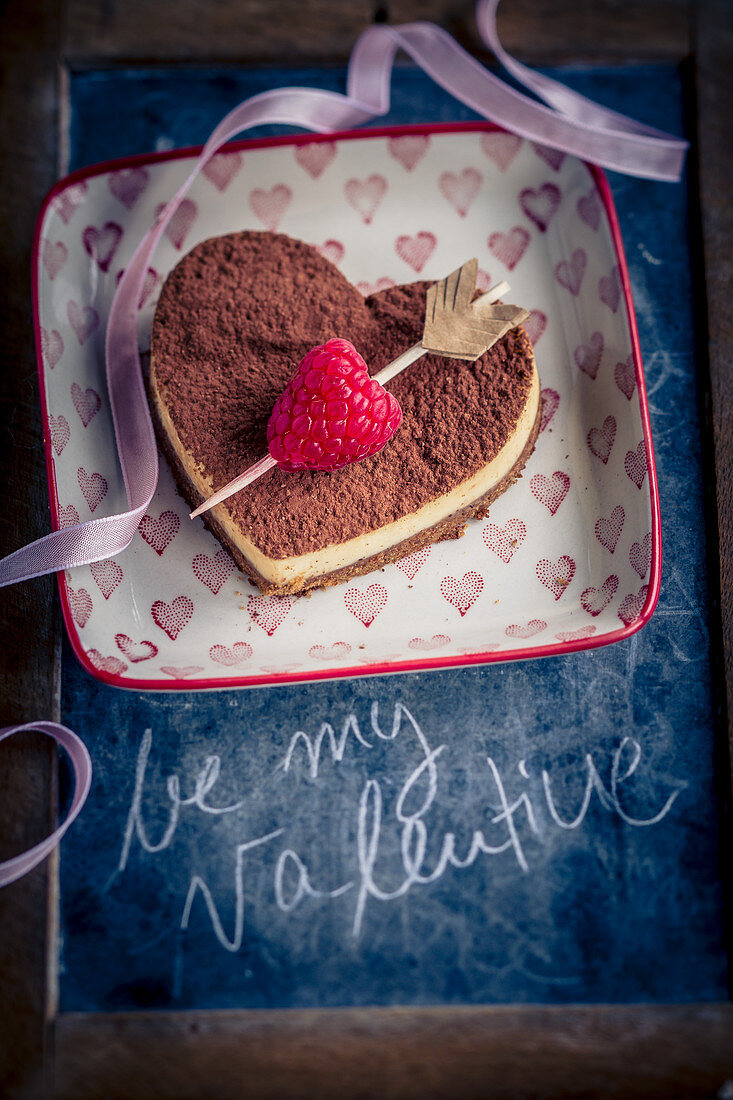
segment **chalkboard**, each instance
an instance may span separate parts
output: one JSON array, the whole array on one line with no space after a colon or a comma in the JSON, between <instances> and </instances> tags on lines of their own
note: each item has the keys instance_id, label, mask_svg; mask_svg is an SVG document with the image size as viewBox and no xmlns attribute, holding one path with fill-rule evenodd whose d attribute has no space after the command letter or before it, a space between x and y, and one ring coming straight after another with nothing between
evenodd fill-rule
<instances>
[{"instance_id":1,"label":"chalkboard","mask_svg":"<svg viewBox=\"0 0 733 1100\"><path fill-rule=\"evenodd\" d=\"M64 651L62 718L87 740L96 770L91 796L61 851L61 1010L523 1003L712 1001L727 999L719 822L694 329L685 189L613 176L612 183L627 251L648 385L662 503L665 561L661 599L650 625L623 644L566 657L486 667L247 691L162 695L116 691L93 680ZM72 75L71 168L111 156L201 141L223 112L246 95L284 82L339 87L344 74L320 70L258 73L81 73ZM578 90L662 128L682 132L682 90L676 69L663 67L562 73ZM392 122L474 117L408 67L396 76Z\"/></svg>"}]
</instances>

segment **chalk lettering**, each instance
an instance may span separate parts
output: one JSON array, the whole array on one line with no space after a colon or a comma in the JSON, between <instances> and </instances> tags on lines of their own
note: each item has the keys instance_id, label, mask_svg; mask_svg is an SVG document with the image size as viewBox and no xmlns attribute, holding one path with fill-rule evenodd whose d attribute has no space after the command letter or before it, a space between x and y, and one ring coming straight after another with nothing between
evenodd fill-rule
<instances>
[{"instance_id":1,"label":"chalk lettering","mask_svg":"<svg viewBox=\"0 0 733 1100\"><path fill-rule=\"evenodd\" d=\"M276 866L274 883L276 904L281 911L286 912L293 910L304 897L321 898L337 898L352 888L354 882L348 882L341 886L329 891L315 889L311 884L307 868L299 856L290 849L284 849L278 858ZM289 864L292 864L297 876L297 884L292 896L288 901L285 896L284 878Z\"/></svg>"},{"instance_id":2,"label":"chalk lettering","mask_svg":"<svg viewBox=\"0 0 733 1100\"><path fill-rule=\"evenodd\" d=\"M432 871L423 871L428 844L428 829L424 819L435 801L438 791L438 774L437 761L445 746L431 750L423 732L413 717L405 710L414 728L425 757L410 775L399 792L394 814L401 827L400 846L402 866L406 876L399 886L391 890L382 889L374 879L383 820L383 802L381 786L377 780L368 780L363 789L359 805L357 825L357 859L360 879L351 934L358 937L362 929L367 899L371 897L382 902L392 901L404 895L415 885L425 885L437 881L450 866L460 870L471 866L480 854L494 856L512 849L521 869L526 872L528 866L514 818L519 811L523 810L531 831L538 836L539 830L530 798L524 792L510 804L498 767L490 757L488 763L500 801L501 810L490 819L492 824L506 823L508 838L497 844L490 844L481 830L474 830L466 856L462 860L456 853L456 838L453 832L443 833L439 857ZM419 782L426 778L425 793L411 812L407 812L406 806Z\"/></svg>"},{"instance_id":3,"label":"chalk lettering","mask_svg":"<svg viewBox=\"0 0 733 1100\"><path fill-rule=\"evenodd\" d=\"M200 891L204 899L216 938L225 950L236 954L243 942L245 908L244 885L244 855L254 848L265 844L279 836L285 831L281 827L272 832L236 846L234 879L235 907L234 932L230 939L225 932L209 886L201 876L195 875L191 878L179 927L184 931L188 928L192 906L197 892Z\"/></svg>"},{"instance_id":4,"label":"chalk lettering","mask_svg":"<svg viewBox=\"0 0 733 1100\"><path fill-rule=\"evenodd\" d=\"M562 829L571 830L578 828L583 822L588 811L592 794L594 789L603 807L609 811L612 807L612 801L601 780L594 763L591 755L587 753L585 760L587 771L587 777L581 805L576 817L568 821L561 818L555 806L551 791L551 781L547 770L542 769L542 778L547 808L555 824Z\"/></svg>"},{"instance_id":5,"label":"chalk lettering","mask_svg":"<svg viewBox=\"0 0 733 1100\"><path fill-rule=\"evenodd\" d=\"M614 807L619 816L629 825L637 827L654 825L661 821L667 814L683 788L684 784L678 785L668 797L661 809L651 817L643 819L633 817L625 812L620 802L618 794L618 786L636 772L641 756L641 747L637 741L629 737L625 737L613 755L611 777L611 795ZM624 773L620 772L621 761L627 746L631 746L632 752L629 764Z\"/></svg>"},{"instance_id":6,"label":"chalk lettering","mask_svg":"<svg viewBox=\"0 0 733 1100\"><path fill-rule=\"evenodd\" d=\"M241 800L228 806L216 807L208 805L204 800L206 796L216 784L220 776L221 764L220 758L216 754L206 758L205 764L196 777L194 795L184 799L180 799L180 783L177 775L170 776L168 780L168 791L171 801L178 800L181 806L195 805L198 809L205 813L214 815L227 814L235 811L245 805L245 800Z\"/></svg>"},{"instance_id":7,"label":"chalk lettering","mask_svg":"<svg viewBox=\"0 0 733 1100\"><path fill-rule=\"evenodd\" d=\"M144 732L137 760L133 796L126 824L118 868L120 872L124 870L128 860L133 834L136 834L141 846L146 852L153 853L159 852L169 845L177 827L180 805L177 801L172 804L168 823L159 842L155 844L149 840L141 815L141 807L147 763L152 743L152 730L148 728Z\"/></svg>"},{"instance_id":8,"label":"chalk lettering","mask_svg":"<svg viewBox=\"0 0 733 1100\"><path fill-rule=\"evenodd\" d=\"M309 764L309 774L312 779L318 778L323 742L328 737L331 759L335 762L342 762L346 749L349 733L353 733L354 738L365 748L373 747L360 732L358 722L354 714L349 714L343 724L341 734L338 738L332 725L326 722L322 723L316 736L312 738L302 730L297 731L292 737L285 757L279 767L287 773L290 769L294 752L300 742L304 746Z\"/></svg>"},{"instance_id":9,"label":"chalk lettering","mask_svg":"<svg viewBox=\"0 0 733 1100\"><path fill-rule=\"evenodd\" d=\"M473 804L482 819L481 828L465 823L461 831L451 828L441 801L441 783L450 779L450 756L459 751L454 739L433 748L419 722L404 704L397 702L383 727L377 700L370 705L368 737L360 728L356 713L348 713L341 726L324 720L313 735L300 728L292 734L278 769L288 775L302 759L307 790L328 793L324 762L359 770L357 805L340 802L332 807L340 828L339 858L347 868L343 883L331 888L298 843L298 815L309 810L289 792L286 804L274 819L267 789L258 788L257 796L217 806L216 787L222 777L221 757L211 754L194 776L190 794L182 793L183 779L175 772L167 777L163 802L153 820L162 821L154 836L144 810L153 794L145 791L153 731L144 731L137 757L133 790L116 874L126 869L135 838L144 852L159 857L170 847L186 809L198 810L205 820L229 815L249 805L248 830L255 838L243 840L235 834L244 817L228 827L233 860L233 927L226 931L205 872L191 874L179 926L187 931L197 895L201 894L216 941L228 952L238 952L245 936L245 897L270 898L279 912L296 921L296 910L307 911L310 902L332 902L349 893L354 897L346 909L353 939L363 934L368 903L392 904L416 887L428 887L450 872L469 869L481 858L509 855L522 875L528 873L540 847L527 847L531 838L542 838L552 826L569 833L582 827L595 797L604 812L615 815L629 828L657 826L670 812L686 784L677 781L660 796L652 813L639 813L638 798L648 786L634 788L642 763L642 745L626 736L610 752L610 767L605 783L597 764L598 755L588 752L578 758L580 792L571 809L560 808L553 785L558 777L551 766L533 769L536 785L524 758L499 765L494 756L485 754L486 770L474 774ZM251 851L271 844L282 837L271 861L245 860ZM386 753L404 770L398 778L383 760ZM348 747L370 751L344 763ZM252 815L266 807L267 816L258 829ZM246 890L245 875L252 876L251 894ZM325 814L330 809L327 799L319 804ZM318 867L328 866L319 850ZM222 855L221 844L214 850L217 861ZM400 740L400 752L389 747Z\"/></svg>"},{"instance_id":10,"label":"chalk lettering","mask_svg":"<svg viewBox=\"0 0 733 1100\"><path fill-rule=\"evenodd\" d=\"M514 820L514 816L520 808L524 808L530 828L535 835L539 835L539 831L531 802L524 791L514 802L510 804L498 768L492 758L488 756L487 761L499 795L502 811L491 818L493 825L505 820L509 833L510 841L518 863L523 871L528 871L528 865Z\"/></svg>"},{"instance_id":11,"label":"chalk lettering","mask_svg":"<svg viewBox=\"0 0 733 1100\"><path fill-rule=\"evenodd\" d=\"M641 747L635 739L626 736L612 754L611 777L611 791L607 790L600 777L591 754L586 754L585 761L587 776L583 797L577 814L572 820L564 820L558 813L551 791L551 781L547 770L542 769L542 778L547 808L554 823L562 829L571 830L578 828L583 822L589 809L591 798L594 791L604 809L618 814L626 824L636 827L658 824L668 814L678 796L685 787L685 783L678 783L668 797L660 810L651 817L642 819L633 817L624 810L620 800L618 787L636 772L641 759ZM631 753L628 764L622 773L621 762L630 747Z\"/></svg>"},{"instance_id":12,"label":"chalk lettering","mask_svg":"<svg viewBox=\"0 0 733 1100\"><path fill-rule=\"evenodd\" d=\"M195 806L204 813L214 815L229 814L244 805L244 800L221 808L207 805L205 798L219 779L221 765L219 756L209 756L196 777L193 796L181 798L179 777L175 773L166 780L166 790L170 804L169 818L160 840L156 844L150 840L142 818L142 803L147 765L152 743L152 729L145 729L137 757L133 795L126 823L118 868L118 873L125 869L128 859L133 836L135 834L143 850L149 853L156 853L168 847L172 840L179 822L181 807Z\"/></svg>"},{"instance_id":13,"label":"chalk lettering","mask_svg":"<svg viewBox=\"0 0 733 1100\"><path fill-rule=\"evenodd\" d=\"M408 708L398 701L395 705L393 712L392 729L388 734L383 731L379 723L379 701L372 701L370 713L371 726L374 733L380 740L389 741L394 741L397 737L401 730L403 716L408 720L421 743L424 751L429 751L425 747L422 731Z\"/></svg>"}]
</instances>

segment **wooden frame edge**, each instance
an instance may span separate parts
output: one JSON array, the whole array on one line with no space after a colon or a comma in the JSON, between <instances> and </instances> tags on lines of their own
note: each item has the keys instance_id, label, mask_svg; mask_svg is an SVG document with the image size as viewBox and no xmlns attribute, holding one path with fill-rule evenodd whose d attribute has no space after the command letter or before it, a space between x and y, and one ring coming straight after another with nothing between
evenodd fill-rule
<instances>
[{"instance_id":1,"label":"wooden frame edge","mask_svg":"<svg viewBox=\"0 0 733 1100\"><path fill-rule=\"evenodd\" d=\"M713 1096L733 1073L733 1008L731 1004L658 1006L541 1006L482 1008L279 1011L275 1013L62 1014L56 1017L57 1096L78 1099L95 1096L257 1097L310 1096L456 1097L540 1094L544 1097L620 1093L649 1096ZM715 426L721 559L725 562L720 586L729 715L733 715L733 480L731 314L725 250L732 238L730 213L723 206L717 219L704 224L706 274L717 294L710 294L712 415ZM35 1059L43 1047L42 1033L54 1011L52 992L42 1012L43 990L37 989L38 905L53 892L48 864L2 894L0 930L27 927L23 942L13 944L17 957L2 992L3 1046L19 1041L14 1054ZM696 13L698 64L710 86L700 98L702 111L713 111L701 127L700 144L704 159L719 141L716 125L727 125L732 69L715 60L726 51L720 28L726 0L692 0ZM49 715L58 706L58 684L43 675L42 653L34 666L6 664L8 691L3 707L8 721ZM40 151L34 177L29 179L22 159L21 197L27 208L37 206L50 183L48 149L55 147L56 135L45 111L36 100L27 102L22 126ZM43 41L34 42L33 71L56 63L60 4L34 0L24 21L43 28ZM4 597L5 623L41 621L35 602L53 607L53 585L48 579ZM705 208L721 186L729 188L731 156L724 143L717 147L718 165L702 171L701 194ZM25 458L33 453L32 494L46 494L38 427L25 441ZM21 1090L23 1096L49 1094L40 1068ZM19 379L15 388L26 424L33 401ZM27 57L17 51L12 58L12 70L28 83ZM25 781L33 811L44 774ZM58 637L58 614L46 618L51 651ZM18 311L20 279L13 283L13 316ZM22 345L22 326L14 322L14 349ZM29 756L30 765L43 764L44 747ZM7 1086L0 1057L0 1088ZM46 922L39 922L47 952ZM323 1041L315 1045L316 1028L323 1030ZM4 1095L21 1095L13 1086Z\"/></svg>"},{"instance_id":2,"label":"wooden frame edge","mask_svg":"<svg viewBox=\"0 0 733 1100\"><path fill-rule=\"evenodd\" d=\"M297 1096L299 1100L371 1097L418 1100L527 1096L558 1097L613 1095L709 1097L733 1088L733 1005L686 1005L522 1006L189 1012L84 1014L61 1014L57 1021L56 1100L89 1100L98 1096L176 1098L215 1097L220 1100L248 1097L266 1100Z\"/></svg>"}]
</instances>

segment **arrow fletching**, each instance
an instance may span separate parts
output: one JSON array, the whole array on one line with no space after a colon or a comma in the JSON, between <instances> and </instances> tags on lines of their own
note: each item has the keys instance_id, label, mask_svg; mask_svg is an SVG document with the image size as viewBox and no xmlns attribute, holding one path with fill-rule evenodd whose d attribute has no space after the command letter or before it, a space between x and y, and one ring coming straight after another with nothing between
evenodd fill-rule
<instances>
[{"instance_id":1,"label":"arrow fletching","mask_svg":"<svg viewBox=\"0 0 733 1100\"><path fill-rule=\"evenodd\" d=\"M426 317L422 346L426 351L450 357L471 360L477 359L507 333L529 317L529 312L522 307L495 303L498 288L474 299L479 262L474 257L452 273L429 288L426 300Z\"/></svg>"}]
</instances>

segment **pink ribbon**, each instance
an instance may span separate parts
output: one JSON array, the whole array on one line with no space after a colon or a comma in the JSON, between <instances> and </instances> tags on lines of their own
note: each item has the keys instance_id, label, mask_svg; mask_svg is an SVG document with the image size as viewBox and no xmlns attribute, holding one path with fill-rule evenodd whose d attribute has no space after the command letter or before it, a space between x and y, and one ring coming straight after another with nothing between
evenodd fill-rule
<instances>
[{"instance_id":1,"label":"pink ribbon","mask_svg":"<svg viewBox=\"0 0 733 1100\"><path fill-rule=\"evenodd\" d=\"M373 25L359 37L349 61L347 95L308 88L283 88L256 95L235 108L214 130L186 181L142 239L119 284L110 311L106 336L107 383L129 511L92 520L54 532L0 560L0 587L117 555L128 546L155 492L158 473L158 454L140 367L137 334L137 306L152 255L165 228L201 168L228 141L241 132L262 123L284 123L324 133L357 127L389 111L391 74L397 49L404 49L431 78L478 113L527 138L569 152L609 168L647 178L669 181L679 180L688 144L595 104L555 81L527 68L507 55L497 38L495 13L499 0L479 0L476 19L481 36L509 72L550 106L543 105L516 91L483 67L439 27L423 22L394 27Z\"/></svg>"},{"instance_id":2,"label":"pink ribbon","mask_svg":"<svg viewBox=\"0 0 733 1100\"><path fill-rule=\"evenodd\" d=\"M108 391L129 511L81 523L49 534L0 560L0 587L111 557L127 548L154 494L158 475L158 453L144 386L138 348L137 323L138 305L150 260L167 225L200 170L224 144L243 131L264 123L281 123L324 133L355 128L389 111L391 74L397 50L402 49L437 83L478 114L530 140L568 152L605 167L637 176L673 182L680 178L688 143L597 105L555 81L530 70L506 54L497 37L495 12L500 0L479 0L476 15L480 36L507 70L548 105L543 105L513 89L482 66L442 29L425 21L399 26L374 25L360 36L350 57L346 95L309 88L281 88L254 96L231 111L214 130L187 179L140 242L118 286L111 306L106 333L106 367ZM78 813L88 791L92 768L85 747L69 729L44 721L33 726L12 727L0 733L0 739L22 729L38 728L58 740L70 752L77 776L75 800L66 822L40 845L0 866L0 886L27 872L49 853Z\"/></svg>"},{"instance_id":3,"label":"pink ribbon","mask_svg":"<svg viewBox=\"0 0 733 1100\"><path fill-rule=\"evenodd\" d=\"M87 797L91 785L92 765L88 750L79 737L67 727L53 722L41 721L0 729L0 742L17 733L36 730L49 735L68 752L73 767L75 779L75 791L69 812L63 823L41 842L20 855L0 863L0 887L13 882L26 874L50 854L79 813Z\"/></svg>"}]
</instances>

